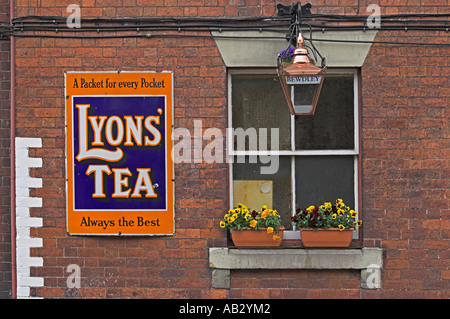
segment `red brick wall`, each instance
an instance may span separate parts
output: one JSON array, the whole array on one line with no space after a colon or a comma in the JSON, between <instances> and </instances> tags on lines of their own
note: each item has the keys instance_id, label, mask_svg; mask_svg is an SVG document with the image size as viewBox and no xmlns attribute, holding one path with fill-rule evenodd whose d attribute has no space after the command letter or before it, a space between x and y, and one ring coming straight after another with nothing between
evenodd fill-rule
<instances>
[{"instance_id":1,"label":"red brick wall","mask_svg":"<svg viewBox=\"0 0 450 319\"><path fill-rule=\"evenodd\" d=\"M10 42L7 38L0 41L0 299L11 297L11 255L10 194L10 100ZM0 24L9 24L9 1L0 1Z\"/></svg>"},{"instance_id":2,"label":"red brick wall","mask_svg":"<svg viewBox=\"0 0 450 319\"><path fill-rule=\"evenodd\" d=\"M32 216L44 217L44 227L35 229L32 235L43 238L44 248L32 249L32 255L44 257L44 267L33 269L33 275L45 277L45 287L33 289L33 295L45 297L64 297L233 298L280 298L449 297L449 182L448 105L449 85L448 48L427 46L373 45L362 69L362 140L364 245L384 248L385 262L382 272L382 290L371 291L359 289L359 271L232 271L231 290L211 289L211 273L208 263L208 247L226 245L226 234L217 227L228 205L227 164L176 164L176 236L167 238L125 238L69 237L65 228L64 71L89 70L170 70L174 72L175 126L193 128L193 119L202 119L205 127L226 127L227 102L226 69L213 40L209 38L89 39L16 39L17 137L42 137L44 146L31 154L43 158L43 168L32 170L34 175L43 179L43 188L34 190L32 196L43 197L43 208L32 209ZM161 0L111 1L81 1L83 17L158 16L253 16L273 14L274 2L259 0L186 0L181 7L174 1L166 1L166 7L160 6ZM422 1L422 6L408 6L409 0L379 1L383 13L428 12L449 12L441 1ZM17 2L17 15L67 15L65 8L72 1L41 1L42 8L33 8L26 2ZM312 1L313 12L354 14L358 0ZM382 31L375 40L441 41L447 34ZM66 266L77 263L81 268L82 281L80 290L66 289ZM364 14L369 1L361 1L360 12Z\"/></svg>"},{"instance_id":3,"label":"red brick wall","mask_svg":"<svg viewBox=\"0 0 450 319\"><path fill-rule=\"evenodd\" d=\"M383 274L383 291L374 294L392 297L414 297L419 298L448 297L450 277L448 269L450 260L450 210L449 183L450 179L449 108L449 62L450 46L412 46L374 45L362 69L363 79L363 138L364 193L363 204L366 223L364 235L366 245L379 244L387 251ZM448 41L448 34L444 32L421 32L379 32L376 40L439 43ZM438 13L444 7L434 7Z\"/></svg>"},{"instance_id":4,"label":"red brick wall","mask_svg":"<svg viewBox=\"0 0 450 319\"><path fill-rule=\"evenodd\" d=\"M36 288L33 292L36 296L51 297L77 296L84 297L118 297L179 298L226 297L226 291L205 289L210 286L211 275L208 265L208 246L226 245L226 239L217 226L227 202L226 165L183 164L177 165L175 174L176 182L176 236L165 238L123 238L69 237L66 233L65 188L64 111L64 71L91 70L148 70L157 71L170 70L174 72L175 126L193 128L193 118L202 119L205 127L226 127L226 70L213 40L209 38L123 39L19 39L17 45L17 136L43 138L43 147L35 151L35 156L43 157L43 168L34 170L35 176L43 178L43 188L35 190L31 195L43 198L43 208L32 209L32 216L44 217L44 227L35 230L34 235L44 239L44 248L32 249L34 255L44 257L44 267L35 269L34 275L45 277L45 288ZM98 8L82 9L83 18L86 11L95 14L114 17L124 15L125 7L117 6L118 1L97 1ZM67 289L67 276L66 269L69 264L78 264L81 268L82 281L81 288L76 291ZM52 7L47 10L18 7L18 12L57 15L65 14L65 7ZM148 6L144 8L128 8L133 11L152 16L148 11L155 8L161 14L165 9Z\"/></svg>"}]
</instances>

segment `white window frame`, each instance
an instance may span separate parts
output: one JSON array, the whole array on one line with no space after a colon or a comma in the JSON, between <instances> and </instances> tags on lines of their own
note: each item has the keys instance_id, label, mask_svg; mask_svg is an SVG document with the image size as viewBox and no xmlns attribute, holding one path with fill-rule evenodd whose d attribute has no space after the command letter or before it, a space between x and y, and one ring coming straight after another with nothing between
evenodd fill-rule
<instances>
[{"instance_id":1,"label":"white window frame","mask_svg":"<svg viewBox=\"0 0 450 319\"><path fill-rule=\"evenodd\" d=\"M330 68L326 71L328 75L353 75L354 95L354 149L348 150L295 150L295 116L291 114L291 150L271 151L235 151L232 137L227 139L227 163L229 163L229 195L230 203L233 203L233 156L268 155L291 156L292 207L291 217L295 214L296 193L295 172L295 158L298 156L307 156L316 155L320 156L343 155L352 155L354 158L354 198L355 207L359 210L358 217L361 213L360 208L359 188L360 152L360 83L359 70L354 68L335 68L337 69ZM276 75L276 69L228 69L228 128L233 129L232 108L232 76L237 74L260 75ZM294 229L284 231L284 239L300 239L300 232ZM359 239L359 231L357 225L353 233L353 239ZM287 104L286 106L286 112L288 112Z\"/></svg>"}]
</instances>

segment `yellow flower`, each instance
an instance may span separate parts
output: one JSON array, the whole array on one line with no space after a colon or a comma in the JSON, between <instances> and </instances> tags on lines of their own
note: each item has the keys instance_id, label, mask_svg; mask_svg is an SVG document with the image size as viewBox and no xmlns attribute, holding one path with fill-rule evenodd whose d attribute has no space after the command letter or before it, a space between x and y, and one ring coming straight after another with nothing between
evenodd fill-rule
<instances>
[{"instance_id":1,"label":"yellow flower","mask_svg":"<svg viewBox=\"0 0 450 319\"><path fill-rule=\"evenodd\" d=\"M256 220L252 220L250 223L250 227L254 228L257 224L257 221Z\"/></svg>"},{"instance_id":2,"label":"yellow flower","mask_svg":"<svg viewBox=\"0 0 450 319\"><path fill-rule=\"evenodd\" d=\"M263 211L267 210L269 208L265 205L263 205L261 209Z\"/></svg>"},{"instance_id":3,"label":"yellow flower","mask_svg":"<svg viewBox=\"0 0 450 319\"><path fill-rule=\"evenodd\" d=\"M345 212L344 210L340 209L337 210L339 216L343 216Z\"/></svg>"},{"instance_id":4,"label":"yellow flower","mask_svg":"<svg viewBox=\"0 0 450 319\"><path fill-rule=\"evenodd\" d=\"M281 240L281 237L277 235L274 235L273 238L274 240L279 241Z\"/></svg>"},{"instance_id":5,"label":"yellow flower","mask_svg":"<svg viewBox=\"0 0 450 319\"><path fill-rule=\"evenodd\" d=\"M357 212L353 211L355 210L350 210L350 214L352 218L355 218L357 216Z\"/></svg>"},{"instance_id":6,"label":"yellow flower","mask_svg":"<svg viewBox=\"0 0 450 319\"><path fill-rule=\"evenodd\" d=\"M244 205L240 203L239 202L237 206L239 207L237 208L242 208Z\"/></svg>"},{"instance_id":7,"label":"yellow flower","mask_svg":"<svg viewBox=\"0 0 450 319\"><path fill-rule=\"evenodd\" d=\"M359 220L358 223L359 226L363 225L362 224L362 220Z\"/></svg>"},{"instance_id":8,"label":"yellow flower","mask_svg":"<svg viewBox=\"0 0 450 319\"><path fill-rule=\"evenodd\" d=\"M342 224L338 226L340 231L343 231L345 228Z\"/></svg>"},{"instance_id":9,"label":"yellow flower","mask_svg":"<svg viewBox=\"0 0 450 319\"><path fill-rule=\"evenodd\" d=\"M234 222L235 218L232 216L227 219L228 223L230 223Z\"/></svg>"},{"instance_id":10,"label":"yellow flower","mask_svg":"<svg viewBox=\"0 0 450 319\"><path fill-rule=\"evenodd\" d=\"M224 227L226 226L224 221L221 221L220 223L220 227L222 228L226 228Z\"/></svg>"},{"instance_id":11,"label":"yellow flower","mask_svg":"<svg viewBox=\"0 0 450 319\"><path fill-rule=\"evenodd\" d=\"M264 218L262 219L266 218L269 214L270 213L266 210L262 212L264 213L261 214L261 218Z\"/></svg>"},{"instance_id":12,"label":"yellow flower","mask_svg":"<svg viewBox=\"0 0 450 319\"><path fill-rule=\"evenodd\" d=\"M268 234L273 233L274 230L273 227L268 227L267 229L267 233L270 233Z\"/></svg>"},{"instance_id":13,"label":"yellow flower","mask_svg":"<svg viewBox=\"0 0 450 319\"><path fill-rule=\"evenodd\" d=\"M279 217L279 212L278 214L277 210L273 210L272 215L273 213L273 216Z\"/></svg>"},{"instance_id":14,"label":"yellow flower","mask_svg":"<svg viewBox=\"0 0 450 319\"><path fill-rule=\"evenodd\" d=\"M231 216L229 214L225 214L224 217L225 220L229 217Z\"/></svg>"},{"instance_id":15,"label":"yellow flower","mask_svg":"<svg viewBox=\"0 0 450 319\"><path fill-rule=\"evenodd\" d=\"M336 219L337 215L336 213L332 215L332 219Z\"/></svg>"},{"instance_id":16,"label":"yellow flower","mask_svg":"<svg viewBox=\"0 0 450 319\"><path fill-rule=\"evenodd\" d=\"M247 222L248 220L251 216L248 212L244 217Z\"/></svg>"}]
</instances>

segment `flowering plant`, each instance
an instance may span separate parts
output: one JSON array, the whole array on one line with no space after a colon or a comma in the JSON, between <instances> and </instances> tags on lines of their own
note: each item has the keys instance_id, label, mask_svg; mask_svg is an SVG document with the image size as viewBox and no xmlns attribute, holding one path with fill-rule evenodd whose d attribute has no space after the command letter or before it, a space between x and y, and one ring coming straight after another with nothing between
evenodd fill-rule
<instances>
[{"instance_id":1,"label":"flowering plant","mask_svg":"<svg viewBox=\"0 0 450 319\"><path fill-rule=\"evenodd\" d=\"M283 50L278 54L278 58L279 58L282 60L280 61L288 64L291 63L294 55L294 49L293 47L289 47L287 50Z\"/></svg>"},{"instance_id":2,"label":"flowering plant","mask_svg":"<svg viewBox=\"0 0 450 319\"><path fill-rule=\"evenodd\" d=\"M336 199L336 205L332 205L331 202L324 202L320 207L312 205L303 210L297 209L297 214L291 217L292 223L299 228L317 229L338 228L342 231L345 229L349 229L355 227L357 223L360 227L363 220L356 222L357 212L345 205L342 199Z\"/></svg>"},{"instance_id":3,"label":"flowering plant","mask_svg":"<svg viewBox=\"0 0 450 319\"><path fill-rule=\"evenodd\" d=\"M284 69L290 64L292 63L294 56L294 50L296 50L292 47L287 48L289 49L283 50L279 53L277 58L278 72L279 76L285 73Z\"/></svg>"},{"instance_id":4,"label":"flowering plant","mask_svg":"<svg viewBox=\"0 0 450 319\"><path fill-rule=\"evenodd\" d=\"M281 218L279 214L276 210L268 209L266 205L262 206L260 211L253 210L251 211L243 204L239 203L237 207L229 210L227 214L225 214L223 219L220 223L220 227L232 230L243 230L248 229L257 230L266 229L267 233L275 233L273 237L274 240L282 240L278 235L278 232L281 226Z\"/></svg>"}]
</instances>

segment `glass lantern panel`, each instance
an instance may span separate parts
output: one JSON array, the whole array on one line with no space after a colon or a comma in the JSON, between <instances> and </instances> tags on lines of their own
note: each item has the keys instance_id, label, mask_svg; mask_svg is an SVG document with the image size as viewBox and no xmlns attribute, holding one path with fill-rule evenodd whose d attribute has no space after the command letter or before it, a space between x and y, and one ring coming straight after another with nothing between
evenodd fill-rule
<instances>
[{"instance_id":1,"label":"glass lantern panel","mask_svg":"<svg viewBox=\"0 0 450 319\"><path fill-rule=\"evenodd\" d=\"M305 113L307 114L311 112L312 106L314 99L315 93L319 85L315 84L306 84L302 85L290 85L291 93L291 98L293 105L296 115L298 113Z\"/></svg>"}]
</instances>

